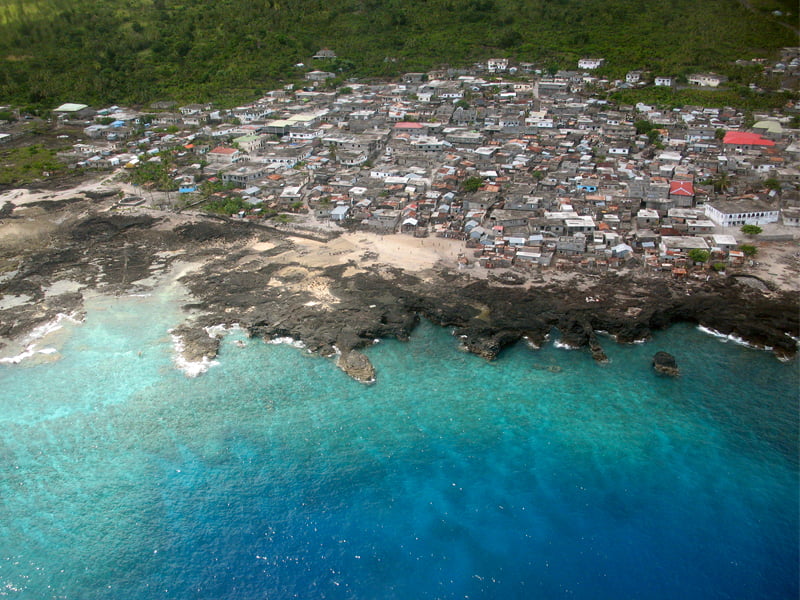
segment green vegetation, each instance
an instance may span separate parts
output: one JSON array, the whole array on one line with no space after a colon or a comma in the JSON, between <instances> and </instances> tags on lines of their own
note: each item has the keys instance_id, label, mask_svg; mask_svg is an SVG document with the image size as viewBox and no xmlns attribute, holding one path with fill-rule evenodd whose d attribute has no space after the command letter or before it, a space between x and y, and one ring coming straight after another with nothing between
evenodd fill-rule
<instances>
[{"instance_id":1,"label":"green vegetation","mask_svg":"<svg viewBox=\"0 0 800 600\"><path fill-rule=\"evenodd\" d=\"M483 179L479 177L470 177L465 179L462 185L463 190L467 192L477 192L484 183Z\"/></svg>"},{"instance_id":2,"label":"green vegetation","mask_svg":"<svg viewBox=\"0 0 800 600\"><path fill-rule=\"evenodd\" d=\"M218 214L230 216L243 212L248 214L255 213L266 219L276 219L287 223L290 219L287 215L282 215L275 210L266 208L262 203L251 204L237 194L231 192L238 187L233 183L224 183L218 180L212 181L206 180L200 184L198 194L206 200L202 203L202 209L208 212Z\"/></svg>"},{"instance_id":3,"label":"green vegetation","mask_svg":"<svg viewBox=\"0 0 800 600\"><path fill-rule=\"evenodd\" d=\"M792 0L754 0L750 10L737 0L650 2L635 0L297 0L292 2L236 0L191 3L184 0L0 0L0 96L5 102L51 108L61 101L78 101L94 105L113 103L141 104L166 98L181 102L211 100L227 105L251 98L278 83L298 81L303 75L296 62L337 73L334 85L351 76L388 76L445 65L463 65L492 56L539 62L551 69L574 66L583 55L603 56L608 61L598 74L617 78L633 67L676 76L700 69L717 69L743 88L758 74L730 64L739 57L766 56L779 47L796 45L796 35L788 25L797 9ZM652 94L674 94L662 102L691 103L709 93L700 90L672 91L633 90L620 93L620 101L648 101ZM752 109L779 102L783 96L750 94ZM309 59L323 45L334 49L339 58L332 60ZM715 92L704 100L732 103L724 98L739 97L739 90ZM786 16L775 17L771 11L780 9Z\"/></svg>"},{"instance_id":4,"label":"green vegetation","mask_svg":"<svg viewBox=\"0 0 800 600\"><path fill-rule=\"evenodd\" d=\"M229 196L222 198L212 197L203 205L203 209L209 212L218 214L231 215L239 213L241 211L248 211L254 207L245 201L239 196Z\"/></svg>"},{"instance_id":5,"label":"green vegetation","mask_svg":"<svg viewBox=\"0 0 800 600\"><path fill-rule=\"evenodd\" d=\"M781 182L774 178L767 178L764 182L765 187L770 190L779 191L781 190Z\"/></svg>"},{"instance_id":6,"label":"green vegetation","mask_svg":"<svg viewBox=\"0 0 800 600\"><path fill-rule=\"evenodd\" d=\"M740 231L745 234L754 236L760 234L764 230L760 227L755 225L746 224L746 225L741 226Z\"/></svg>"},{"instance_id":7,"label":"green vegetation","mask_svg":"<svg viewBox=\"0 0 800 600\"><path fill-rule=\"evenodd\" d=\"M734 106L749 110L765 110L784 107L790 102L797 99L797 94L786 92L757 93L744 86L735 86L730 89L709 90L705 89L689 88L646 87L637 89L619 90L609 94L609 99L619 104L629 104L634 105L640 102L670 109L690 105L696 105L710 107L717 107Z\"/></svg>"},{"instance_id":8,"label":"green vegetation","mask_svg":"<svg viewBox=\"0 0 800 600\"><path fill-rule=\"evenodd\" d=\"M0 151L0 186L21 186L46 177L63 173L66 169L65 165L56 158L56 150L38 144L30 146Z\"/></svg>"},{"instance_id":9,"label":"green vegetation","mask_svg":"<svg viewBox=\"0 0 800 600\"><path fill-rule=\"evenodd\" d=\"M174 179L171 174L171 166L162 158L162 162L145 162L141 163L132 170L129 175L129 181L135 185L151 187L159 191L177 191L180 185Z\"/></svg>"},{"instance_id":10,"label":"green vegetation","mask_svg":"<svg viewBox=\"0 0 800 600\"><path fill-rule=\"evenodd\" d=\"M710 253L706 250L696 248L688 251L688 257L695 263L705 263L710 258Z\"/></svg>"},{"instance_id":11,"label":"green vegetation","mask_svg":"<svg viewBox=\"0 0 800 600\"><path fill-rule=\"evenodd\" d=\"M662 143L661 131L653 124L646 120L638 120L634 124L637 134L647 136L649 143L659 149L663 149L665 147Z\"/></svg>"},{"instance_id":12,"label":"green vegetation","mask_svg":"<svg viewBox=\"0 0 800 600\"><path fill-rule=\"evenodd\" d=\"M743 252L747 257L751 257L756 255L758 250L757 247L753 245L744 244L739 246L739 250Z\"/></svg>"},{"instance_id":13,"label":"green vegetation","mask_svg":"<svg viewBox=\"0 0 800 600\"><path fill-rule=\"evenodd\" d=\"M653 130L655 126L650 122L646 120L639 120L634 123L634 126L638 135L649 134Z\"/></svg>"},{"instance_id":14,"label":"green vegetation","mask_svg":"<svg viewBox=\"0 0 800 600\"><path fill-rule=\"evenodd\" d=\"M704 181L703 183L712 185L715 192L720 193L724 192L730 184L730 178L726 172L720 172L714 177Z\"/></svg>"}]
</instances>

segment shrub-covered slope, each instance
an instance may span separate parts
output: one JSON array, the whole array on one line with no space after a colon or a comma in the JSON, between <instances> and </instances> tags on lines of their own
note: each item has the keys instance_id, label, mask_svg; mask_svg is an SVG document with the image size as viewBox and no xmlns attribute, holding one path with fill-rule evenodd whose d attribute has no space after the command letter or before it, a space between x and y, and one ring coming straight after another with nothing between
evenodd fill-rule
<instances>
[{"instance_id":1,"label":"shrub-covered slope","mask_svg":"<svg viewBox=\"0 0 800 600\"><path fill-rule=\"evenodd\" d=\"M143 103L156 99L235 101L250 97L276 82L300 76L296 63L312 64L309 57L323 46L336 50L339 60L314 65L352 75L389 75L447 64L458 65L495 55L554 66L573 66L580 56L599 55L608 59L607 74L620 75L630 68L647 68L672 75L700 68L722 69L735 58L765 55L778 47L797 44L796 33L772 11L798 11L790 0L563 0L0 0L0 101L47 105L60 101Z\"/></svg>"}]
</instances>

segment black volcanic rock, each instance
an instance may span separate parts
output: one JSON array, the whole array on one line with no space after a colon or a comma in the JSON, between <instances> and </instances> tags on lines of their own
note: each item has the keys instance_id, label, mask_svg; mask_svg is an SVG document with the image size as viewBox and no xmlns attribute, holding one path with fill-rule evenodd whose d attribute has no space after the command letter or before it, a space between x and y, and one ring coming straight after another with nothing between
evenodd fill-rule
<instances>
[{"instance_id":1,"label":"black volcanic rock","mask_svg":"<svg viewBox=\"0 0 800 600\"><path fill-rule=\"evenodd\" d=\"M588 345L592 355L593 359L597 362L601 363L605 363L609 362L608 357L597 339L597 337L593 331L589 338Z\"/></svg>"},{"instance_id":2,"label":"black volcanic rock","mask_svg":"<svg viewBox=\"0 0 800 600\"><path fill-rule=\"evenodd\" d=\"M338 366L346 373L358 381L365 383L373 383L375 380L375 369L367 357L360 352L353 350L340 356L337 362Z\"/></svg>"},{"instance_id":3,"label":"black volcanic rock","mask_svg":"<svg viewBox=\"0 0 800 600\"><path fill-rule=\"evenodd\" d=\"M220 222L199 221L180 226L175 229L176 234L184 241L197 242L205 242L224 239L230 240L252 235L252 231L243 231L243 227Z\"/></svg>"},{"instance_id":4,"label":"black volcanic rock","mask_svg":"<svg viewBox=\"0 0 800 600\"><path fill-rule=\"evenodd\" d=\"M144 215L133 216L121 215L112 215L110 216L96 216L88 218L74 226L72 230L72 235L75 240L82 241L87 241L96 238L109 238L125 230L132 228L139 228L144 229L152 227L157 221L155 218Z\"/></svg>"},{"instance_id":5,"label":"black volcanic rock","mask_svg":"<svg viewBox=\"0 0 800 600\"><path fill-rule=\"evenodd\" d=\"M653 367L657 372L665 375L674 376L679 375L679 371L675 357L665 351L659 351L654 355L652 363Z\"/></svg>"},{"instance_id":6,"label":"black volcanic rock","mask_svg":"<svg viewBox=\"0 0 800 600\"><path fill-rule=\"evenodd\" d=\"M654 331L678 322L696 323L771 349L780 356L793 356L797 351L796 338L800 337L800 310L797 294L756 289L732 279L679 281L646 275L575 275L573 280L540 281L533 285L497 285L450 270L434 270L412 274L388 265L362 266L353 261L344 265L313 267L286 259L294 244L281 233L241 223L198 219L171 229L155 217L103 213L64 222L53 236L28 249L0 247L0 265L7 274L0 285L0 294L31 297L29 304L0 312L0 335L19 337L40 323L47 287L64 278L107 293L121 293L185 256L204 260L203 265L181 278L190 294L191 322L179 329L190 359L214 356L219 342L208 336L205 326L239 324L251 335L269 339L286 336L303 341L310 351L326 355L341 351L343 367L367 381L369 377L368 359L352 354L382 338L407 339L421 317L453 331L467 350L491 360L524 337L540 346L555 327L566 344L588 348L598 362L607 360L596 334L602 330L623 344L649 338ZM271 241L271 250L254 252L250 240ZM74 312L81 302L65 297L62 302ZM84 204L62 210L86 210Z\"/></svg>"}]
</instances>

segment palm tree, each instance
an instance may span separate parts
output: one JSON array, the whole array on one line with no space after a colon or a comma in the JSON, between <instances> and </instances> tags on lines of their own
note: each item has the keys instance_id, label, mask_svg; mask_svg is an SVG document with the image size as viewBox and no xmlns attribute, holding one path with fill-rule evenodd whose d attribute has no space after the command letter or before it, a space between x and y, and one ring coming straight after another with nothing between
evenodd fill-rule
<instances>
[{"instance_id":1,"label":"palm tree","mask_svg":"<svg viewBox=\"0 0 800 600\"><path fill-rule=\"evenodd\" d=\"M730 184L730 178L726 172L720 172L712 181L715 192L720 193L725 192Z\"/></svg>"}]
</instances>

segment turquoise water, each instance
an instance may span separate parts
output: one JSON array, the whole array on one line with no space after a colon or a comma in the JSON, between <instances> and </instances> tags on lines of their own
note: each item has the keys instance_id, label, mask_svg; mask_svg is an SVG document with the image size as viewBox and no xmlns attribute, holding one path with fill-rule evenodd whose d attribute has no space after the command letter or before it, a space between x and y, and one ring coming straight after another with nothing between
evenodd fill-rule
<instances>
[{"instance_id":1,"label":"turquoise water","mask_svg":"<svg viewBox=\"0 0 800 600\"><path fill-rule=\"evenodd\" d=\"M218 365L194 380L174 368L169 328L183 320L170 290L149 297L94 300L84 324L66 326L60 361L44 364L1 365L0 597L42 599L457 598L716 599L796 598L798 589L798 365L706 336L688 326L676 326L643 346L605 345L612 364L597 366L585 352L546 347L534 353L521 343L492 364L460 352L450 333L423 322L407 344L387 340L367 351L378 370L378 383L368 388L345 377L330 361L287 346L269 345L231 333L223 343ZM678 379L659 378L650 368L650 358L660 348L674 353L684 374Z\"/></svg>"}]
</instances>

